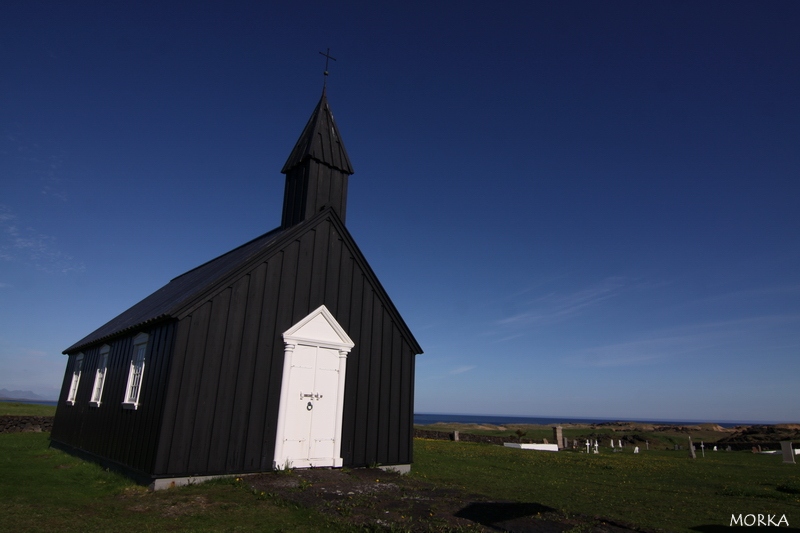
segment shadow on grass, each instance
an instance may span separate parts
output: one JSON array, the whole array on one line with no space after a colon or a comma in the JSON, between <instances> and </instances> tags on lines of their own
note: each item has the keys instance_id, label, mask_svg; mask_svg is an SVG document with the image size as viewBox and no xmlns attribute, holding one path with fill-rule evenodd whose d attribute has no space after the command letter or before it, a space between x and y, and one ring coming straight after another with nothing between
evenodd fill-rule
<instances>
[{"instance_id":1,"label":"shadow on grass","mask_svg":"<svg viewBox=\"0 0 800 533\"><path fill-rule=\"evenodd\" d=\"M460 518L464 518L488 527L498 528L502 523L543 513L554 513L555 509L540 504L532 503L498 502L475 502L466 506L454 515Z\"/></svg>"}]
</instances>

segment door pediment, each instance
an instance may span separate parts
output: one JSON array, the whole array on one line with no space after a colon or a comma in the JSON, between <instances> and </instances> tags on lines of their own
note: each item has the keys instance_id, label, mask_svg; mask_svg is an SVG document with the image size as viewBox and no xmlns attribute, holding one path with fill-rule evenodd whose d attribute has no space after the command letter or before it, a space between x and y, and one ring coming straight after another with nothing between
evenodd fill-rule
<instances>
[{"instance_id":1,"label":"door pediment","mask_svg":"<svg viewBox=\"0 0 800 533\"><path fill-rule=\"evenodd\" d=\"M349 352L353 348L354 344L347 334L324 305L322 305L292 327L283 334L284 342L290 342L311 343L316 345L342 349Z\"/></svg>"}]
</instances>

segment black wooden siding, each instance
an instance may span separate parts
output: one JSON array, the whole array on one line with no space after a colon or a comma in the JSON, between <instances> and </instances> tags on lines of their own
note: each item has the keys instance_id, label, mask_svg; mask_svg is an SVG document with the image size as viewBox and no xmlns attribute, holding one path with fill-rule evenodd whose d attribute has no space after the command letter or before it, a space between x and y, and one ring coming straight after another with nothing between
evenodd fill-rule
<instances>
[{"instance_id":1,"label":"black wooden siding","mask_svg":"<svg viewBox=\"0 0 800 533\"><path fill-rule=\"evenodd\" d=\"M102 343L83 350L84 362L75 403L71 406L66 402L77 352L70 354L50 438L55 445L77 450L106 462L121 465L143 477L152 472L162 413L166 379L169 371L169 355L172 350L174 327L172 321L144 329L106 343L110 346L106 378L99 408L89 405ZM140 332L148 333L149 337L138 408L134 410L122 408L131 361L133 338Z\"/></svg>"},{"instance_id":2,"label":"black wooden siding","mask_svg":"<svg viewBox=\"0 0 800 533\"><path fill-rule=\"evenodd\" d=\"M180 316L176 328L174 353L156 462L153 473L157 477L267 471L272 465L284 354L283 332L324 303L356 344L348 356L342 441L342 455L346 466L411 463L412 457L413 397L414 362L416 345L345 228L330 215L267 255Z\"/></svg>"},{"instance_id":3,"label":"black wooden siding","mask_svg":"<svg viewBox=\"0 0 800 533\"><path fill-rule=\"evenodd\" d=\"M342 221L345 221L348 183L348 174L332 168L313 159L308 159L306 164L296 167L287 174L285 188L282 221L282 228L290 227L314 216L322 207L329 206L334 208Z\"/></svg>"}]
</instances>

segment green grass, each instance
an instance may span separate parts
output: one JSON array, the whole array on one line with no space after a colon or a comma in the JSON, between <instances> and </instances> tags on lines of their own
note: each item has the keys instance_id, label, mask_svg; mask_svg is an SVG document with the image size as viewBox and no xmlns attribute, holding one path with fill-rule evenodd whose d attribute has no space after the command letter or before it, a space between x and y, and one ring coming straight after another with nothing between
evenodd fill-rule
<instances>
[{"instance_id":1,"label":"green grass","mask_svg":"<svg viewBox=\"0 0 800 533\"><path fill-rule=\"evenodd\" d=\"M754 513L785 515L793 528L800 524L800 465L783 465L781 455L758 455L747 452L707 452L705 458L689 459L686 452L652 451L638 454L606 452L598 455L568 451L555 453L538 452L471 443L427 440L416 440L415 445L415 460L412 474L436 483L458 487L496 499L541 504L570 513L604 517L645 527L676 531L689 531L694 527L705 525L729 525L731 514Z\"/></svg>"},{"instance_id":2,"label":"green grass","mask_svg":"<svg viewBox=\"0 0 800 533\"><path fill-rule=\"evenodd\" d=\"M55 416L56 406L47 405L31 404L16 402L0 401L0 416L10 415L21 416Z\"/></svg>"},{"instance_id":3,"label":"green grass","mask_svg":"<svg viewBox=\"0 0 800 533\"><path fill-rule=\"evenodd\" d=\"M231 479L219 480L199 485L155 492L150 492L123 477L49 447L48 434L43 433L0 434L0 531L62 531L66 532L139 531L232 531L299 532L346 531L346 529L311 511L281 504L265 495L251 493L244 484Z\"/></svg>"},{"instance_id":4,"label":"green grass","mask_svg":"<svg viewBox=\"0 0 800 533\"><path fill-rule=\"evenodd\" d=\"M662 451L589 454L573 452L545 453L461 442L415 440L415 461L411 475L444 486L453 486L497 500L542 504L572 514L603 517L653 529L688 532L699 526L729 525L731 514L764 514L785 515L793 528L800 524L800 465L783 465L781 455L758 455L745 452L707 452L705 458L689 459L685 452ZM0 531L309 531L349 531L347 527L313 511L284 504L269 495L251 492L244 483L229 479L153 493L116 474L49 447L48 434L41 433L0 434Z\"/></svg>"}]
</instances>

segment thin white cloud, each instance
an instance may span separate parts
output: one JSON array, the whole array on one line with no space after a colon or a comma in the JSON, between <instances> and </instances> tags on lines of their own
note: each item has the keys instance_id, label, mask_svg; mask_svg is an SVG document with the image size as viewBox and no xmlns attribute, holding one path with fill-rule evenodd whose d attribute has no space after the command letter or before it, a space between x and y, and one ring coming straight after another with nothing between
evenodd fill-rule
<instances>
[{"instance_id":1,"label":"thin white cloud","mask_svg":"<svg viewBox=\"0 0 800 533\"><path fill-rule=\"evenodd\" d=\"M476 368L476 366L472 365L474 366L462 366L454 369L449 372L451 375L455 375L464 373L472 370Z\"/></svg>"},{"instance_id":2,"label":"thin white cloud","mask_svg":"<svg viewBox=\"0 0 800 533\"><path fill-rule=\"evenodd\" d=\"M528 309L515 315L498 320L496 325L514 328L519 327L528 327L536 325L552 323L565 320L619 294L625 287L624 279L620 277L610 277L596 285L568 293L552 292L540 296L529 302Z\"/></svg>"},{"instance_id":3,"label":"thin white cloud","mask_svg":"<svg viewBox=\"0 0 800 533\"><path fill-rule=\"evenodd\" d=\"M583 349L564 357L564 362L573 366L586 367L611 367L636 366L674 361L681 358L702 354L706 357L722 352L729 353L745 343L757 342L762 351L779 350L800 346L800 334L789 344L768 344L754 339L771 338L769 332L777 328L793 327L795 323L800 332L800 314L758 316L732 320L711 322L652 332L650 336L635 340Z\"/></svg>"},{"instance_id":4,"label":"thin white cloud","mask_svg":"<svg viewBox=\"0 0 800 533\"><path fill-rule=\"evenodd\" d=\"M50 273L60 272L65 273L85 270L84 264L58 249L55 238L41 233L31 227L20 227L18 217L6 206L0 204L0 260L19 262L32 266L38 270Z\"/></svg>"}]
</instances>

